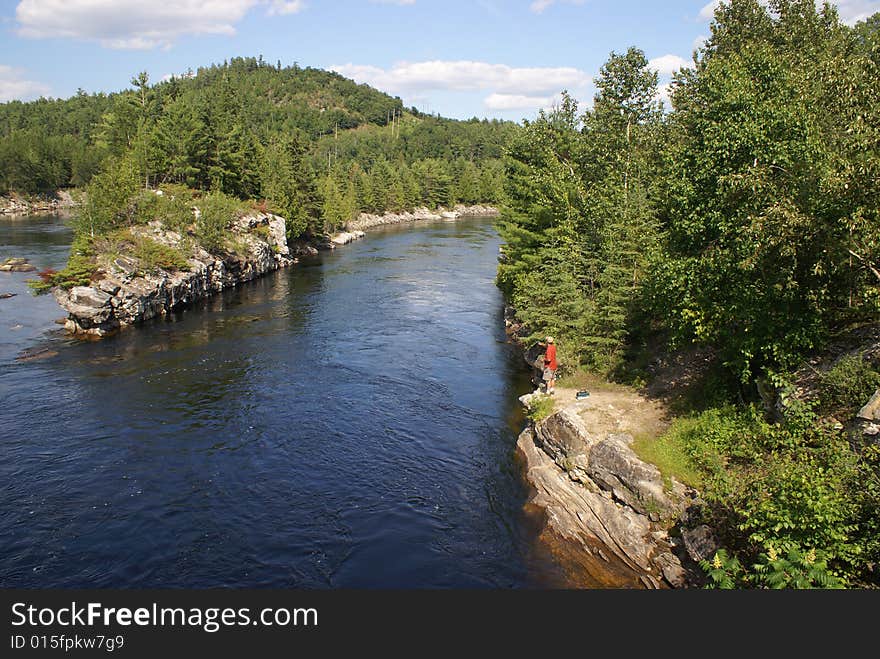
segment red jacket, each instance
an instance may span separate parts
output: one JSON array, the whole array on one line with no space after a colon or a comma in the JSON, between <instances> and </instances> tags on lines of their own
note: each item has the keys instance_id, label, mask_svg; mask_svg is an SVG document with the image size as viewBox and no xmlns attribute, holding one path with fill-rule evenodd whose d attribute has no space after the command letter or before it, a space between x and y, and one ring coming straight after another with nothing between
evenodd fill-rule
<instances>
[{"instance_id":1,"label":"red jacket","mask_svg":"<svg viewBox=\"0 0 880 659\"><path fill-rule=\"evenodd\" d=\"M549 368L556 371L558 367L556 353L556 344L548 344L546 351L544 361L545 368Z\"/></svg>"}]
</instances>

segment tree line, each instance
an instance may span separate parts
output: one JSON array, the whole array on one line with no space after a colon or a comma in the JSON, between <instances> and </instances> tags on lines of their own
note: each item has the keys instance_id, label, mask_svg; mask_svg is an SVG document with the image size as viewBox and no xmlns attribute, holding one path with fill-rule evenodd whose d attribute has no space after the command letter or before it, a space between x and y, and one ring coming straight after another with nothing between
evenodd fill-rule
<instances>
[{"instance_id":1,"label":"tree line","mask_svg":"<svg viewBox=\"0 0 880 659\"><path fill-rule=\"evenodd\" d=\"M32 194L88 185L97 175L123 163L135 168L144 188L173 184L241 199L259 199L290 220L292 235L313 234L336 228L362 210L376 212L420 205L434 206L465 201L495 201L501 196L500 155L514 124L500 122L448 120L404 109L400 100L331 72L265 62L260 58L238 58L153 84L144 72L131 80L132 89L111 95L78 93L72 99L0 104L0 190ZM425 173L429 184L418 178Z\"/></svg>"},{"instance_id":2,"label":"tree line","mask_svg":"<svg viewBox=\"0 0 880 659\"><path fill-rule=\"evenodd\" d=\"M508 211L501 226L504 242L498 282L535 338L551 332L570 371L582 366L636 382L649 376L645 368L655 345L702 345L716 354L720 365L715 383L705 388L698 409L711 408L672 431L666 447L691 466L728 549L706 566L715 584L774 586L877 583L879 482L877 446L828 418L849 419L880 383L878 363L858 358L823 375L820 401L805 403L792 394L793 372L842 330L878 322L880 298L880 15L848 28L829 3L818 9L812 0L732 0L717 7L709 40L695 52L693 65L677 73L669 89L672 110L664 112L658 100L658 77L639 48L612 54L599 73L593 105L582 113L570 96L514 136L506 162ZM760 404L759 391L785 402L783 418L774 420Z\"/></svg>"}]
</instances>

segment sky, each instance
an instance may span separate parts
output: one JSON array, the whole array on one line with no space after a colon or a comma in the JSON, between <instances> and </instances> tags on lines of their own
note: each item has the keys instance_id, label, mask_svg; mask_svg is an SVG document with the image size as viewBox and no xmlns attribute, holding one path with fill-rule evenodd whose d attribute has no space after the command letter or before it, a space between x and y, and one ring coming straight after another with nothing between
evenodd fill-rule
<instances>
[{"instance_id":1,"label":"sky","mask_svg":"<svg viewBox=\"0 0 880 659\"><path fill-rule=\"evenodd\" d=\"M557 0L29 0L0 0L0 102L48 97L67 98L81 88L91 93L123 90L135 74L146 70L153 82L235 56L262 56L269 62L329 69L402 98L405 106L456 118L484 117L516 120L533 118L540 109L552 106L564 88L587 105L594 94L593 80L612 50L621 53L634 44L643 50L665 85L676 68L689 65L694 49L708 34L714 7L720 0ZM844 21L851 24L880 10L880 0L840 0L834 3Z\"/></svg>"}]
</instances>

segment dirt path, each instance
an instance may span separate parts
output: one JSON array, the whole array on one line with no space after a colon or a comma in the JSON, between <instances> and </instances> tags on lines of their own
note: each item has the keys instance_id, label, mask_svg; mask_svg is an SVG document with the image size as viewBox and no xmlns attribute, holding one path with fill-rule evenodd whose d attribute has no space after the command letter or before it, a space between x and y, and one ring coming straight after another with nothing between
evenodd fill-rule
<instances>
[{"instance_id":1,"label":"dirt path","mask_svg":"<svg viewBox=\"0 0 880 659\"><path fill-rule=\"evenodd\" d=\"M576 395L578 388L563 387L557 386L553 397L555 410L569 409L577 413L591 432L598 436L604 436L610 433L626 433L637 437L657 437L669 426L669 414L665 406L657 400L649 399L633 390L604 383L595 383L591 386L581 387L591 393L586 399L577 400Z\"/></svg>"}]
</instances>

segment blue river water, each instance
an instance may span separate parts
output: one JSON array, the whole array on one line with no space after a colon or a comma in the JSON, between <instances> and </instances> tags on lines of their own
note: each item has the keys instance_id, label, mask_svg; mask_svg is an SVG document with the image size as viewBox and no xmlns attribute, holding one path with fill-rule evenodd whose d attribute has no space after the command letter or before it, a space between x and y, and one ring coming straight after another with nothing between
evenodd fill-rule
<instances>
[{"instance_id":1,"label":"blue river water","mask_svg":"<svg viewBox=\"0 0 880 659\"><path fill-rule=\"evenodd\" d=\"M18 294L0 302L0 587L65 587L502 588L562 586L566 581L536 540L535 524L522 512L527 493L514 453L515 436L523 424L515 397L530 389L521 359L504 338L501 295L493 284L499 239L490 220L466 219L371 232L364 240L229 291L188 310L99 342L71 340L54 321L65 315L50 296L34 298L24 285L30 274L0 273L0 291ZM0 219L0 258L23 255L39 268L63 266L71 237L60 217Z\"/></svg>"}]
</instances>

